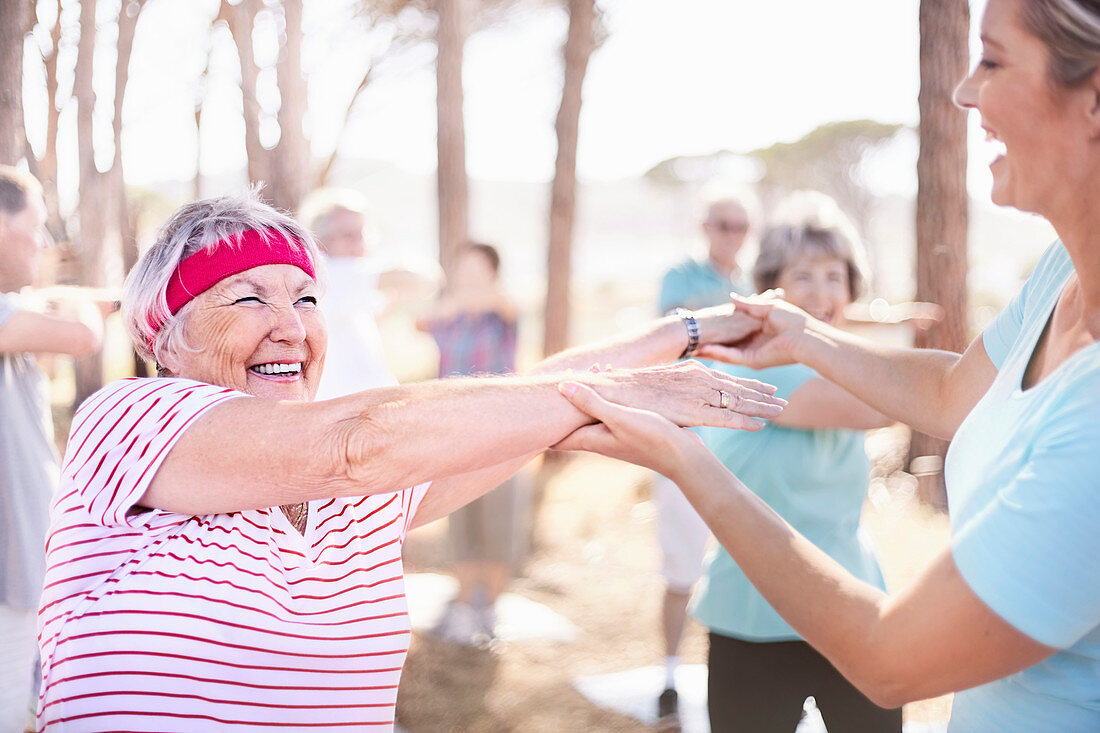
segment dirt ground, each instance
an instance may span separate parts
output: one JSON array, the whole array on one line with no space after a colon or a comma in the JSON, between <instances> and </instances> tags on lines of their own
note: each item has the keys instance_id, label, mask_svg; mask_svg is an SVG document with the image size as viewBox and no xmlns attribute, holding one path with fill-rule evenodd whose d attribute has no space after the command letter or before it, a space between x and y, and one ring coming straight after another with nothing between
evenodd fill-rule
<instances>
[{"instance_id":1,"label":"dirt ground","mask_svg":"<svg viewBox=\"0 0 1100 733\"><path fill-rule=\"evenodd\" d=\"M622 671L661 662L662 653L658 623L662 590L648 471L601 457L583 455L570 458L544 481L534 514L531 554L510 590L547 606L571 620L581 631L575 642L517 641L492 650L472 650L451 645L424 634L415 634L404 672L398 703L398 723L411 733L443 731L646 731L648 727L630 718L595 706L571 687L575 676ZM874 469L863 519L873 535L889 586L896 589L907 582L947 541L947 518L920 504L915 497L916 479L901 470L907 436L902 428L891 428L868 435L868 450ZM406 547L406 572L447 571L445 520L412 532ZM950 696L906 706L906 721L945 722L950 712ZM705 629L691 621L681 651L685 663L704 663L706 654Z\"/></svg>"}]
</instances>

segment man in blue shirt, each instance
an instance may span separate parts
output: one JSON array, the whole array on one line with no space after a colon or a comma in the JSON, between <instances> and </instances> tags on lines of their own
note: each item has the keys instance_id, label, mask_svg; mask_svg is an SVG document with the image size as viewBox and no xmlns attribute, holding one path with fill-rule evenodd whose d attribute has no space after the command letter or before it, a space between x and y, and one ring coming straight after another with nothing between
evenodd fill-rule
<instances>
[{"instance_id":1,"label":"man in blue shirt","mask_svg":"<svg viewBox=\"0 0 1100 733\"><path fill-rule=\"evenodd\" d=\"M676 485L658 474L655 478L654 497L657 508L658 537L662 556L662 573L666 582L662 611L662 634L665 644L666 687L658 699L658 716L662 729L671 729L679 715L674 677L679 661L678 650L686 620L686 610L693 586L700 577L709 531ZM752 292L751 282L736 260L753 225L748 194L716 197L708 200L701 226L707 245L706 258L689 258L668 269L662 280L659 299L659 310L663 315L679 307L691 310L727 303L731 291L745 296Z\"/></svg>"}]
</instances>

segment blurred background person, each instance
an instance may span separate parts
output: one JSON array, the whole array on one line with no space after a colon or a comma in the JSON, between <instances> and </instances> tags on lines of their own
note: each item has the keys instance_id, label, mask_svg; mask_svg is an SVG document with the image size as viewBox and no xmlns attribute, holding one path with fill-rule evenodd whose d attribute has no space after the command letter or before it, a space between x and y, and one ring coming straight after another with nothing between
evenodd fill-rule
<instances>
[{"instance_id":1,"label":"blurred background person","mask_svg":"<svg viewBox=\"0 0 1100 733\"><path fill-rule=\"evenodd\" d=\"M300 218L315 235L323 254L327 278L324 298L325 312L330 336L325 371L318 392L318 399L337 397L368 389L397 383L384 355L382 338L376 320L391 305L402 300L431 297L438 285L438 276L390 266L374 252L377 230L365 198L355 191L339 189L321 189L309 195L300 210Z\"/></svg>"},{"instance_id":2,"label":"blurred background person","mask_svg":"<svg viewBox=\"0 0 1100 733\"><path fill-rule=\"evenodd\" d=\"M458 591L440 621L436 632L445 640L466 645L485 644L496 637L496 603L522 559L526 542L520 529L526 525L519 517L526 503L521 495L522 478L514 476L501 486L449 515L448 525ZM515 372L516 365L518 308L500 286L500 255L495 247L482 243L469 243L460 255L445 292L430 312L417 321L418 328L431 334L439 347L439 377Z\"/></svg>"},{"instance_id":3,"label":"blurred background person","mask_svg":"<svg viewBox=\"0 0 1100 733\"><path fill-rule=\"evenodd\" d=\"M35 354L65 354L81 358L100 346L102 321L91 301L58 307L56 315L36 311L33 293L23 290L34 283L43 251L51 242L45 227L46 210L38 180L14 168L0 165L0 732L23 731L33 716L33 687L36 677L36 613L45 570L44 544L49 518L49 503L60 474L50 406L48 381L36 363Z\"/></svg>"},{"instance_id":4,"label":"blurred background person","mask_svg":"<svg viewBox=\"0 0 1100 733\"><path fill-rule=\"evenodd\" d=\"M859 526L869 480L869 465L864 445L864 430L888 426L894 422L804 365L794 364L755 371L744 367L717 367L729 373L773 383L789 403L783 414L752 437L721 430L700 430L705 444L731 470L796 529L860 579L884 590L884 582L868 536ZM692 612L709 629L708 704L712 731L791 732L797 726L806 697L813 696L830 731L901 732L901 709L885 710L872 703L773 610L725 550L719 548L708 566ZM819 192L805 191L791 194L779 207L761 236L753 277L757 292L781 287L789 301L828 324L843 328L845 308L858 297L863 284L865 255L854 227L833 199Z\"/></svg>"},{"instance_id":5,"label":"blurred background person","mask_svg":"<svg viewBox=\"0 0 1100 733\"><path fill-rule=\"evenodd\" d=\"M675 685L675 673L680 661L679 649L687 618L687 609L692 590L701 575L710 531L674 483L657 473L654 477L654 501L657 508L657 529L662 562L661 571L666 583L662 606L661 631L664 646L666 679L657 704L659 725L664 731L678 728L678 696ZM754 202L747 192L724 192L707 198L701 228L707 245L705 257L689 257L670 268L662 278L659 297L659 313L668 314L679 308L690 310L729 302L731 291L745 296L753 292L751 282L739 265L738 258L752 224L750 209L755 210Z\"/></svg>"}]
</instances>

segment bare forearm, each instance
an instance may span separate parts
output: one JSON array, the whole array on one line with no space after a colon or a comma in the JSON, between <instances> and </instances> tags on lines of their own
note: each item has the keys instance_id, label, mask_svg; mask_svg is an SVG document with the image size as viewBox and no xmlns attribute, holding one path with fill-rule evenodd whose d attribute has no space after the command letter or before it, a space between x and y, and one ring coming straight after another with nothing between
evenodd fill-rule
<instances>
[{"instance_id":1,"label":"bare forearm","mask_svg":"<svg viewBox=\"0 0 1100 733\"><path fill-rule=\"evenodd\" d=\"M854 577L834 560L802 536L715 460L701 453L691 461L692 471L674 479L708 525L717 539L773 608L797 631L866 694L875 699L882 670L878 665L879 651L875 643L883 608L888 599L885 593Z\"/></svg>"},{"instance_id":2,"label":"bare forearm","mask_svg":"<svg viewBox=\"0 0 1100 733\"><path fill-rule=\"evenodd\" d=\"M249 399L231 400L211 410L186 431L158 471L140 505L199 515L266 507L312 499L387 492L446 477L469 473L545 449L590 419L558 395L553 377L442 380L368 391L324 402L304 403Z\"/></svg>"},{"instance_id":3,"label":"bare forearm","mask_svg":"<svg viewBox=\"0 0 1100 733\"><path fill-rule=\"evenodd\" d=\"M594 364L602 366L609 364L616 368L625 368L655 365L673 361L683 352L688 342L687 329L679 317L669 316L652 322L641 328L594 344L574 347L547 358L532 368L531 374L544 374L588 368Z\"/></svg>"},{"instance_id":4,"label":"bare forearm","mask_svg":"<svg viewBox=\"0 0 1100 733\"><path fill-rule=\"evenodd\" d=\"M827 326L809 330L798 343L795 357L842 387L879 412L931 435L950 438L977 398L953 393L951 375L960 360L960 354L940 350L900 348L877 343Z\"/></svg>"},{"instance_id":5,"label":"bare forearm","mask_svg":"<svg viewBox=\"0 0 1100 733\"><path fill-rule=\"evenodd\" d=\"M394 489L475 471L544 450L590 420L558 395L553 377L529 377L448 379L366 392L333 401L339 411L332 432L339 443L346 446L349 479L364 492Z\"/></svg>"}]
</instances>

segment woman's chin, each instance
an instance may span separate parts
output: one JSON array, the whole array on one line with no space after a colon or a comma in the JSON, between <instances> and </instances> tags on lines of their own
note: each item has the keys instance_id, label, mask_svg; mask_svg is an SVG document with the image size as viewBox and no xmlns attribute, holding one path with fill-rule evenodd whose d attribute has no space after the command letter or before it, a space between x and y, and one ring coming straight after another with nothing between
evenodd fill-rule
<instances>
[{"instance_id":1,"label":"woman's chin","mask_svg":"<svg viewBox=\"0 0 1100 733\"><path fill-rule=\"evenodd\" d=\"M274 399L300 401L307 401L311 399L311 391L305 378L301 375L291 378L271 378L249 372L246 382L246 387L244 391L253 396Z\"/></svg>"}]
</instances>

